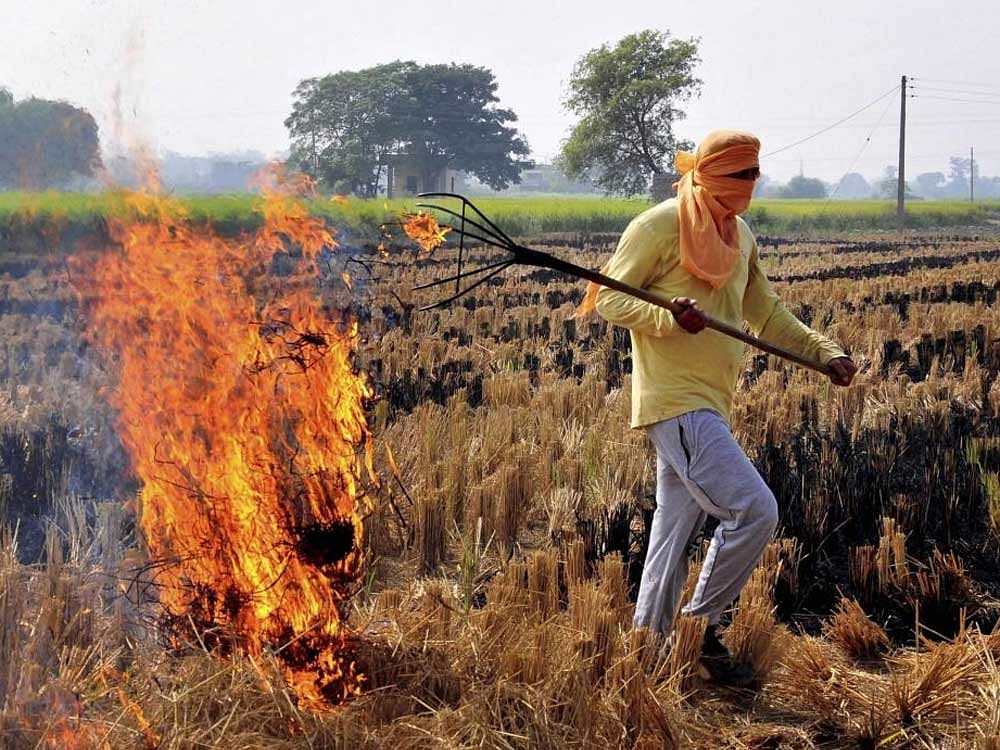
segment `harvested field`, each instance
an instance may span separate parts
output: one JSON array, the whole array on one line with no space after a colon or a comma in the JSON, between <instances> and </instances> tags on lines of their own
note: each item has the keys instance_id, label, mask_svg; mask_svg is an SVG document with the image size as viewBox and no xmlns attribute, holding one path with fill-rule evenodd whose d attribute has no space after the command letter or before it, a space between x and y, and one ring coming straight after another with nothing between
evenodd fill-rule
<instances>
[{"instance_id":1,"label":"harvested field","mask_svg":"<svg viewBox=\"0 0 1000 750\"><path fill-rule=\"evenodd\" d=\"M181 640L164 638L155 604L156 570L146 566L130 503L137 490L104 395L115 383L105 360L81 335L90 301L76 297L74 278L89 262L85 249L68 265L63 254L5 254L0 272L0 512L12 528L0 541L0 746L14 748L480 748L991 748L1000 746L1000 608L1000 314L995 305L1000 273L1000 235L955 229L943 234L871 234L801 240L761 238L762 258L784 300L798 315L843 344L863 367L853 388L843 390L770 357L748 352L737 396L733 428L779 500L780 531L735 609L723 638L756 669L761 689L751 692L722 691L702 682L692 667L704 624L684 619L668 656L653 636L630 631L631 605L652 512L653 456L644 434L626 429L631 369L627 334L596 319L571 318L583 286L546 271L523 271L492 280L446 311L416 312L430 298L407 289L442 273L454 250L443 248L428 259L365 252L349 263L354 292L345 309L359 321L358 365L370 373L374 480L365 483L372 510L365 520L366 573L349 607L353 657L366 678L365 695L327 713L304 710L283 683L280 654L211 653L226 634L187 627ZM614 237L549 237L549 251L598 268L613 248Z\"/></svg>"},{"instance_id":2,"label":"harvested field","mask_svg":"<svg viewBox=\"0 0 1000 750\"><path fill-rule=\"evenodd\" d=\"M0 192L0 255L44 254L90 248L107 242L109 221L135 216L124 191L92 194L52 192ZM620 233L632 217L651 205L647 200L598 197L477 198L477 203L512 235L535 238L558 233L579 238ZM746 216L759 234L826 237L832 232L893 230L898 227L894 201L799 200L757 199ZM342 244L358 246L378 239L380 223L396 220L400 212L414 209L412 199L350 199L339 196L308 200L309 211L339 230ZM194 223L211 226L218 233L229 236L261 227L263 199L255 193L183 196L174 201L175 208ZM934 232L971 227L994 231L1000 221L1000 202L993 200L976 202L917 200L907 204L907 226Z\"/></svg>"}]
</instances>

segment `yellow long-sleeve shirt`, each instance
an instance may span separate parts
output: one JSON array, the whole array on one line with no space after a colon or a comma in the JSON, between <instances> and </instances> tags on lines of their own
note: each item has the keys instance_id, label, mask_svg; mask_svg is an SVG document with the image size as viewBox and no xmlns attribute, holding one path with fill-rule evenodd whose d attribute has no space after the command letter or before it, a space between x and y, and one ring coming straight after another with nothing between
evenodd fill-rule
<instances>
[{"instance_id":1,"label":"yellow long-sleeve shirt","mask_svg":"<svg viewBox=\"0 0 1000 750\"><path fill-rule=\"evenodd\" d=\"M707 314L737 327L746 321L757 336L822 363L845 354L838 345L803 324L788 311L771 287L759 264L757 244L747 224L738 218L741 257L727 284L717 290L680 267L677 199L669 199L640 214L627 227L610 262L607 275L634 286L650 290L665 298L688 297L696 300ZM602 287L596 298L596 311L609 322L630 329L633 358L631 427L638 428L701 408L712 409L728 421L745 344L708 328L693 336L682 329L669 311L615 290Z\"/></svg>"}]
</instances>

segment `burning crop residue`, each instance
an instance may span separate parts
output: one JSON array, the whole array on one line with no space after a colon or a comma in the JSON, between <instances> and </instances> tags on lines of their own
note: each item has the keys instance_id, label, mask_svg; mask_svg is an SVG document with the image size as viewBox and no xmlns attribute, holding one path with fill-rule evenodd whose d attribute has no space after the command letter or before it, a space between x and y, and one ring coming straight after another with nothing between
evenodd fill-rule
<instances>
[{"instance_id":1,"label":"burning crop residue","mask_svg":"<svg viewBox=\"0 0 1000 750\"><path fill-rule=\"evenodd\" d=\"M429 254L445 243L447 234L451 231L451 227L440 225L433 215L421 212L406 216L402 226L408 237L418 243L423 251Z\"/></svg>"},{"instance_id":2,"label":"burning crop residue","mask_svg":"<svg viewBox=\"0 0 1000 750\"><path fill-rule=\"evenodd\" d=\"M121 248L105 254L86 274L85 291L97 298L89 319L88 337L115 353L120 376L112 401L120 413L119 430L142 486L138 517L151 560L156 564L159 599L169 621L194 624L221 649L235 647L256 657L268 650L277 651L286 680L305 704L320 706L357 694L363 681L349 655L342 609L360 574L362 525L357 488L359 449L368 438L363 405L370 390L351 364L357 333L354 323L330 319L319 298L319 255L336 244L328 229L288 195L273 192L265 199L263 227L251 236L229 241L186 221L179 207L160 197L137 192L126 198L139 219L115 224L111 233ZM278 273L272 267L278 253L293 258L295 270Z\"/></svg>"}]
</instances>

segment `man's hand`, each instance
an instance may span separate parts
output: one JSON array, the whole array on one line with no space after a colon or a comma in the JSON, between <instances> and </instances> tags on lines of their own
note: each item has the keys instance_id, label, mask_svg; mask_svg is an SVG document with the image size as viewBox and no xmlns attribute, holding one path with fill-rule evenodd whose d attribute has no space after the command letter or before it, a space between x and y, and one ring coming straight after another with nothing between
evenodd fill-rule
<instances>
[{"instance_id":1,"label":"man's hand","mask_svg":"<svg viewBox=\"0 0 1000 750\"><path fill-rule=\"evenodd\" d=\"M831 371L829 375L831 383L840 386L849 386L853 380L857 370L857 366L850 357L844 356L832 359L828 363L828 367Z\"/></svg>"},{"instance_id":2,"label":"man's hand","mask_svg":"<svg viewBox=\"0 0 1000 750\"><path fill-rule=\"evenodd\" d=\"M696 301L685 297L675 297L671 301L682 309L678 312L674 312L673 315L680 326L689 333L696 334L705 328L707 320L705 313L703 312Z\"/></svg>"}]
</instances>

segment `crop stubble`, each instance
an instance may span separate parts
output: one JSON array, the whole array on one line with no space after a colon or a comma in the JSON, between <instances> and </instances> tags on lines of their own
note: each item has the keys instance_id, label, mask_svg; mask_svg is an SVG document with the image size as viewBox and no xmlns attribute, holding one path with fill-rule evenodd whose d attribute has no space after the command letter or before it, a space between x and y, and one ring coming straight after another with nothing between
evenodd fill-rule
<instances>
[{"instance_id":1,"label":"crop stubble","mask_svg":"<svg viewBox=\"0 0 1000 750\"><path fill-rule=\"evenodd\" d=\"M63 536L25 540L47 555L40 568L19 562L9 538L0 547L0 722L6 747L33 747L74 736L85 747L722 747L994 747L1000 730L995 596L1000 588L996 489L1000 354L997 237L880 237L761 246L765 262L779 289L790 308L845 345L864 366L855 387L842 391L774 359L748 353L737 394L733 428L780 499L783 538L773 544L736 609L726 638L758 671L762 689L756 696L727 694L700 683L691 667L703 625L683 619L669 657L650 634L629 632L629 592L637 580L651 511L652 455L643 435L626 428L630 364L626 336L598 320L572 320L580 285L535 271L484 286L448 311L417 314L422 297L401 291L441 270L450 250L414 265L394 257L373 265L361 324L369 344L359 355L381 396L371 409L381 486L368 528L369 577L352 616L371 693L329 717L299 712L276 677L265 685L241 658L211 659L193 634L189 649L172 653L157 644L140 589L151 574L120 582L135 565L128 514L103 504L89 514L62 495L84 487L130 488L106 414L97 395L107 378L75 335L78 313L58 261L17 270L0 280L5 471L0 500L6 516L30 521L41 503L57 502ZM597 268L610 246L555 249Z\"/></svg>"}]
</instances>

